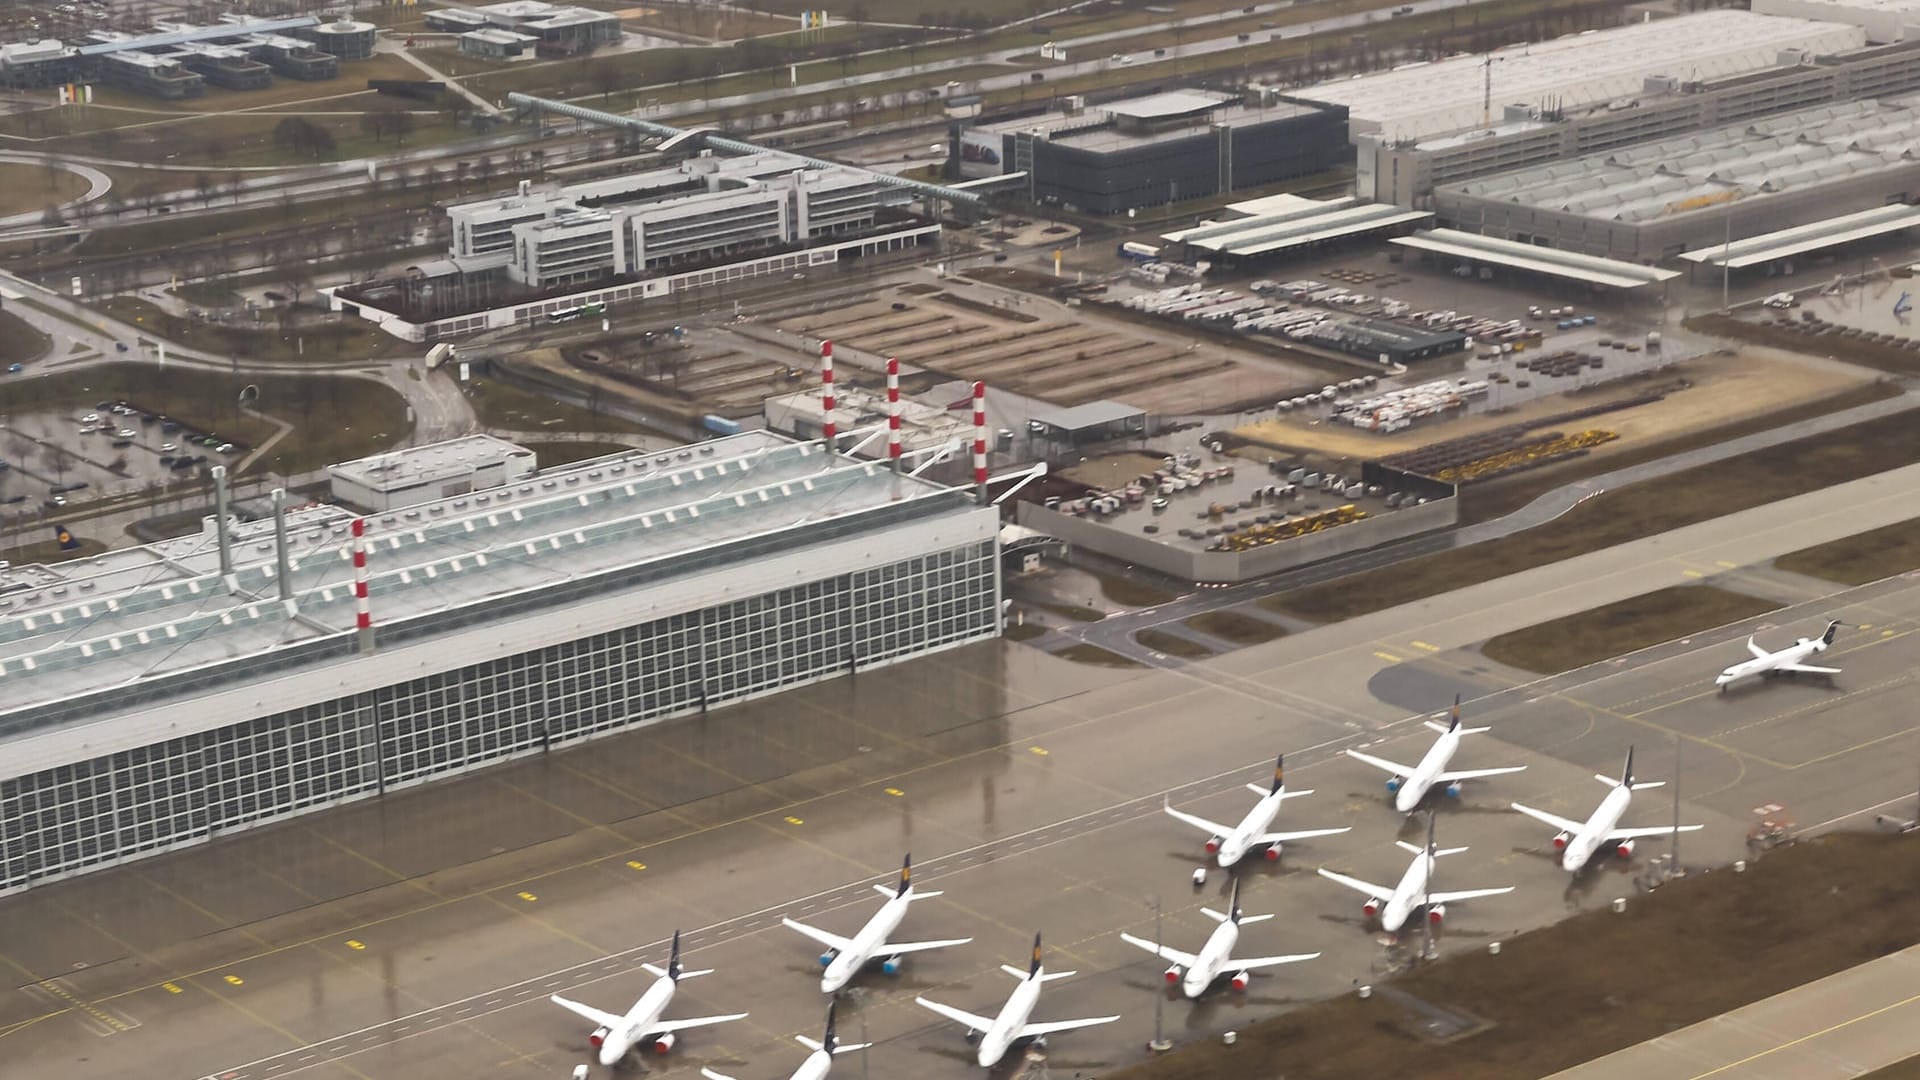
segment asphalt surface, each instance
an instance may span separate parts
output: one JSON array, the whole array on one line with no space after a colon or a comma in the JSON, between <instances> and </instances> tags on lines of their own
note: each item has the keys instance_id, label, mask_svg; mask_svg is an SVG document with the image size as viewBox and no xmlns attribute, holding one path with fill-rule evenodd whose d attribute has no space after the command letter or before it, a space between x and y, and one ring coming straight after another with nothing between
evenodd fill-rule
<instances>
[{"instance_id":1,"label":"asphalt surface","mask_svg":"<svg viewBox=\"0 0 1920 1080\"><path fill-rule=\"evenodd\" d=\"M899 976L870 975L844 1003L841 1031L877 1040L869 1066L877 1076L973 1076L958 1030L911 1005L915 992L990 1014L1011 987L996 965L1021 962L1033 930L1046 931L1052 968L1079 971L1042 996L1040 1019L1122 1013L1122 1022L1055 1039L1051 1068L1089 1072L1136 1059L1151 1028L1161 964L1118 941L1118 930L1152 935L1151 896L1163 900L1167 941L1192 948L1211 925L1194 909L1219 902L1224 876L1190 887L1202 839L1158 812L1162 797L1208 817L1233 818L1283 748L1293 786L1319 792L1287 804L1284 827L1353 824L1352 833L1290 845L1282 861L1246 870L1245 909L1286 916L1248 929L1248 953L1323 951L1323 956L1198 1003L1164 1002L1168 1034L1199 1039L1390 972L1407 954L1359 925L1357 898L1310 873L1322 863L1389 883L1406 860L1389 842L1404 832L1373 772L1336 754L1364 741L1389 757L1415 758L1427 739L1397 701L1437 708L1457 685L1477 689L1468 712L1495 732L1466 746L1460 765L1528 764L1528 772L1480 784L1439 807L1441 842L1473 849L1441 866L1445 887L1514 884L1519 891L1449 912L1441 949L1471 948L1631 892L1637 868L1611 863L1570 883L1549 856L1546 831L1501 809L1510 798L1577 815L1592 807L1630 742L1641 746L1641 775L1665 779L1675 738L1685 744L1682 816L1708 827L1683 841L1690 865L1740 857L1755 806L1778 803L1805 826L1830 827L1910 796L1916 725L1906 704L1920 638L1920 585L1898 578L1770 616L1762 639L1800 631L1830 613L1855 625L1828 656L1846 671L1833 685L1763 684L1718 697L1708 681L1755 625L1734 626L1555 679L1519 683L1460 645L1683 577L1700 559L1737 564L1876 523L1920 475L1906 469L1174 670L1115 671L1075 666L1013 644L979 645L325 813L0 900L0 961L25 989L0 1004L0 1076L179 1077L561 1077L588 1054L581 1024L541 999L554 991L618 1011L635 998L673 929L686 930L691 962L719 973L689 984L670 1017L747 1009L749 1020L689 1036L645 1071L689 1075L701 1063L741 1076L779 1075L799 1058L790 1036L819 1026L816 947L776 924L788 912L846 934L879 903L869 890L913 850L922 884L948 891L909 914L904 937L974 936L972 945L913 958ZM1665 790L1629 811L1628 824L1659 825L1673 813Z\"/></svg>"}]
</instances>

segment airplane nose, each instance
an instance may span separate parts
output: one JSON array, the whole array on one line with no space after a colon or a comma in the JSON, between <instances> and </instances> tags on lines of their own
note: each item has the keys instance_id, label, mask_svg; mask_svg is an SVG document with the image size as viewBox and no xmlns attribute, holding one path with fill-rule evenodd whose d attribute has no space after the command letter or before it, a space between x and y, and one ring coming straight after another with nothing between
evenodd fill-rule
<instances>
[{"instance_id":1,"label":"airplane nose","mask_svg":"<svg viewBox=\"0 0 1920 1080\"><path fill-rule=\"evenodd\" d=\"M611 1040L602 1044L599 1055L599 1060L602 1065L612 1067L618 1065L625 1052L625 1048L616 1045Z\"/></svg>"}]
</instances>

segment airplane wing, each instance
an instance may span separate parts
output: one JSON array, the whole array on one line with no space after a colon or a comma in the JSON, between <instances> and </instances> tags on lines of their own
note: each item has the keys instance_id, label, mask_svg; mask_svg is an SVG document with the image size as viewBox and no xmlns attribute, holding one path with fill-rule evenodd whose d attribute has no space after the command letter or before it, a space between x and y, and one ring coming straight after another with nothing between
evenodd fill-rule
<instances>
[{"instance_id":1,"label":"airplane wing","mask_svg":"<svg viewBox=\"0 0 1920 1080\"><path fill-rule=\"evenodd\" d=\"M1022 1027L1019 1033L1019 1038L1034 1038L1060 1032L1100 1025L1117 1021L1120 1017L1115 1015L1103 1017L1040 1023L1030 1023Z\"/></svg>"},{"instance_id":2,"label":"airplane wing","mask_svg":"<svg viewBox=\"0 0 1920 1080\"><path fill-rule=\"evenodd\" d=\"M1747 646L1752 656L1756 659L1768 659L1773 655L1763 648L1757 645L1753 637L1748 637Z\"/></svg>"},{"instance_id":3,"label":"airplane wing","mask_svg":"<svg viewBox=\"0 0 1920 1080\"><path fill-rule=\"evenodd\" d=\"M703 1067L700 1074L708 1080L733 1080L733 1078L727 1076L719 1073L709 1068Z\"/></svg>"},{"instance_id":4,"label":"airplane wing","mask_svg":"<svg viewBox=\"0 0 1920 1080\"><path fill-rule=\"evenodd\" d=\"M1675 830L1672 826L1624 829L1617 829L1607 833L1606 842L1644 838L1651 838L1671 835ZM1700 825L1681 825L1677 831L1684 832L1696 831L1704 827Z\"/></svg>"},{"instance_id":5,"label":"airplane wing","mask_svg":"<svg viewBox=\"0 0 1920 1080\"><path fill-rule=\"evenodd\" d=\"M552 994L550 1001L593 1023L597 1027L619 1027L624 1021L624 1017L608 1013L583 1004Z\"/></svg>"},{"instance_id":6,"label":"airplane wing","mask_svg":"<svg viewBox=\"0 0 1920 1080\"><path fill-rule=\"evenodd\" d=\"M1795 663L1780 664L1775 670L1788 672L1808 674L1836 674L1841 673L1841 669L1828 667L1813 666Z\"/></svg>"},{"instance_id":7,"label":"airplane wing","mask_svg":"<svg viewBox=\"0 0 1920 1080\"><path fill-rule=\"evenodd\" d=\"M1258 837L1257 843L1276 844L1302 839L1338 834L1350 831L1351 826L1321 829L1265 833Z\"/></svg>"},{"instance_id":8,"label":"airplane wing","mask_svg":"<svg viewBox=\"0 0 1920 1080\"><path fill-rule=\"evenodd\" d=\"M1577 832L1583 827L1583 823L1573 821L1516 803L1510 803L1512 809L1560 830L1571 833Z\"/></svg>"},{"instance_id":9,"label":"airplane wing","mask_svg":"<svg viewBox=\"0 0 1920 1080\"><path fill-rule=\"evenodd\" d=\"M1394 892L1389 889L1351 877L1330 871L1323 867L1317 871L1321 876L1382 901L1390 900Z\"/></svg>"},{"instance_id":10,"label":"airplane wing","mask_svg":"<svg viewBox=\"0 0 1920 1080\"><path fill-rule=\"evenodd\" d=\"M1344 754L1352 758L1398 776L1408 776L1415 772L1413 768L1399 764L1383 758L1363 753L1357 750L1347 749Z\"/></svg>"},{"instance_id":11,"label":"airplane wing","mask_svg":"<svg viewBox=\"0 0 1920 1080\"><path fill-rule=\"evenodd\" d=\"M661 1035L681 1030L717 1024L745 1018L748 1014L743 1013L674 1020L663 1020L647 1026L646 1035Z\"/></svg>"},{"instance_id":12,"label":"airplane wing","mask_svg":"<svg viewBox=\"0 0 1920 1080\"><path fill-rule=\"evenodd\" d=\"M1447 771L1439 774L1436 779L1440 782L1449 782L1508 774L1524 770L1526 766Z\"/></svg>"},{"instance_id":13,"label":"airplane wing","mask_svg":"<svg viewBox=\"0 0 1920 1080\"><path fill-rule=\"evenodd\" d=\"M1253 970L1309 960L1319 957L1322 953L1316 952L1309 954L1300 954L1244 959L1232 958L1222 964L1221 970L1226 971Z\"/></svg>"},{"instance_id":14,"label":"airplane wing","mask_svg":"<svg viewBox=\"0 0 1920 1080\"><path fill-rule=\"evenodd\" d=\"M1163 945L1153 943L1123 932L1121 938L1128 943L1154 954L1167 961L1189 967L1197 963L1197 956Z\"/></svg>"},{"instance_id":15,"label":"airplane wing","mask_svg":"<svg viewBox=\"0 0 1920 1080\"><path fill-rule=\"evenodd\" d=\"M817 942L837 951L844 951L852 945L851 940L788 918L782 918L783 924L789 928L799 932Z\"/></svg>"},{"instance_id":16,"label":"airplane wing","mask_svg":"<svg viewBox=\"0 0 1920 1080\"><path fill-rule=\"evenodd\" d=\"M961 1023L978 1032L985 1032L992 1027L994 1019L971 1013L921 997L915 997L916 1003L951 1020Z\"/></svg>"},{"instance_id":17,"label":"airplane wing","mask_svg":"<svg viewBox=\"0 0 1920 1080\"><path fill-rule=\"evenodd\" d=\"M1442 904L1504 894L1514 891L1514 887L1490 888L1429 893L1426 899L1430 904Z\"/></svg>"},{"instance_id":18,"label":"airplane wing","mask_svg":"<svg viewBox=\"0 0 1920 1080\"><path fill-rule=\"evenodd\" d=\"M884 957L926 951L969 943L972 938L904 943L886 943L873 951L875 956Z\"/></svg>"},{"instance_id":19,"label":"airplane wing","mask_svg":"<svg viewBox=\"0 0 1920 1080\"><path fill-rule=\"evenodd\" d=\"M1233 828L1174 808L1169 805L1163 805L1165 812L1176 819L1194 827L1218 836L1224 836L1232 833Z\"/></svg>"}]
</instances>

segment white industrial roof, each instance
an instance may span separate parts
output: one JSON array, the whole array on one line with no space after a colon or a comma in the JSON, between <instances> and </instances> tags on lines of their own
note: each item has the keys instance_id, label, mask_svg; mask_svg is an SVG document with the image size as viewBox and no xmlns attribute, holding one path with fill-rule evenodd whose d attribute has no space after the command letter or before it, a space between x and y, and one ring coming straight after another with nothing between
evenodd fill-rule
<instances>
[{"instance_id":1,"label":"white industrial roof","mask_svg":"<svg viewBox=\"0 0 1920 1080\"><path fill-rule=\"evenodd\" d=\"M329 466L327 470L330 475L376 490L405 488L439 479L464 476L479 468L500 463L513 456L532 455L532 451L506 440L484 434L475 434L451 440L398 450Z\"/></svg>"},{"instance_id":2,"label":"white industrial roof","mask_svg":"<svg viewBox=\"0 0 1920 1080\"><path fill-rule=\"evenodd\" d=\"M1912 167L1920 148L1920 101L1919 97L1885 101L1861 100L1819 106L1625 148L1598 155L1546 164L1444 187L1444 192L1614 221L1643 222L1690 213L1724 212L1727 205L1883 170Z\"/></svg>"},{"instance_id":3,"label":"white industrial roof","mask_svg":"<svg viewBox=\"0 0 1920 1080\"><path fill-rule=\"evenodd\" d=\"M1177 90L1137 98L1100 104L1099 108L1113 115L1146 120L1181 116L1213 109L1238 99L1233 95L1191 90Z\"/></svg>"},{"instance_id":4,"label":"white industrial roof","mask_svg":"<svg viewBox=\"0 0 1920 1080\"><path fill-rule=\"evenodd\" d=\"M211 26L193 26L185 24L169 24L172 28L157 34L130 35L116 32L99 31L92 34L97 43L79 47L79 53L84 56L106 55L198 41L209 41L241 38L253 33L275 33L279 31L315 27L320 23L318 17L307 15L287 18L267 19L236 19Z\"/></svg>"},{"instance_id":5,"label":"white industrial roof","mask_svg":"<svg viewBox=\"0 0 1920 1080\"><path fill-rule=\"evenodd\" d=\"M1509 104L1533 106L1556 102L1568 108L1638 96L1649 78L1664 76L1686 81L1726 77L1777 65L1781 50L1796 48L1821 56L1865 45L1865 32L1855 26L1755 14L1738 10L1717 10L1506 48L1492 53L1491 83L1494 118ZM1347 106L1352 132L1380 131L1387 138L1414 137L1464 130L1485 123L1486 57L1463 55L1293 91L1294 98Z\"/></svg>"},{"instance_id":6,"label":"white industrial roof","mask_svg":"<svg viewBox=\"0 0 1920 1080\"><path fill-rule=\"evenodd\" d=\"M1337 238L1402 225L1431 218L1431 212L1410 210L1388 204L1361 204L1349 197L1323 203L1302 199L1300 203L1274 213L1248 217L1225 223L1211 223L1162 237L1224 255L1257 256Z\"/></svg>"},{"instance_id":7,"label":"white industrial roof","mask_svg":"<svg viewBox=\"0 0 1920 1080\"><path fill-rule=\"evenodd\" d=\"M1920 227L1920 207L1904 204L1877 207L1747 238L1728 244L1717 245L1683 253L1679 258L1693 262L1740 269L1909 228Z\"/></svg>"},{"instance_id":8,"label":"white industrial roof","mask_svg":"<svg viewBox=\"0 0 1920 1080\"><path fill-rule=\"evenodd\" d=\"M464 32L460 37L469 38L494 44L509 45L538 42L539 38L521 33L490 27Z\"/></svg>"},{"instance_id":9,"label":"white industrial roof","mask_svg":"<svg viewBox=\"0 0 1920 1080\"><path fill-rule=\"evenodd\" d=\"M1436 229L1390 240L1395 245L1589 283L1624 289L1665 282L1680 276L1679 272L1448 229Z\"/></svg>"}]
</instances>

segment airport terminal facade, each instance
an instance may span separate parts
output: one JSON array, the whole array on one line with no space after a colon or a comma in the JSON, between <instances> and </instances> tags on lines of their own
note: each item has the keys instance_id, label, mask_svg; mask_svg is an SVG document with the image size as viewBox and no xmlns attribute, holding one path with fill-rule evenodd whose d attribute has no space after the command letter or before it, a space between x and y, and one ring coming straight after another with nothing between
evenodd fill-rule
<instances>
[{"instance_id":1,"label":"airport terminal facade","mask_svg":"<svg viewBox=\"0 0 1920 1080\"><path fill-rule=\"evenodd\" d=\"M991 637L999 633L997 514L960 489L888 476L886 468L826 456L818 446L753 434L732 438L734 470L720 453L685 466L598 462L563 470L481 502L477 495L369 520L371 595L399 616L377 628L378 648L362 652L354 626L343 514L309 527L290 576L300 614L289 620L282 601L248 598L248 584L272 591L273 558L235 566L236 596L205 572L210 551L175 549L140 567L133 588L102 577L85 604L42 602L37 618L23 615L20 589L1 618L0 686L24 682L30 697L0 714L0 893L590 738ZM110 666L197 617L196 644L228 635L214 656L125 680L117 670L100 672L91 691L32 701L33 676L71 678L96 658ZM40 589L84 587L85 569Z\"/></svg>"}]
</instances>

